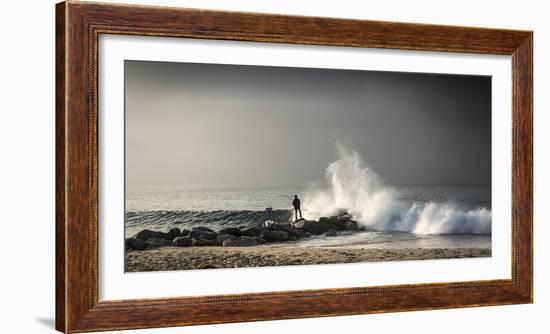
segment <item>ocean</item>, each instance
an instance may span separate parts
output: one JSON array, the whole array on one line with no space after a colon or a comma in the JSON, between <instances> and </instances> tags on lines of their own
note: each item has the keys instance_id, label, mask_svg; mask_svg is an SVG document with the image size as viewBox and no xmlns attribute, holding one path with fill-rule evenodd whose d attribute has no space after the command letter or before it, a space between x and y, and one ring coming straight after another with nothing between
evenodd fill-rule
<instances>
[{"instance_id":1,"label":"ocean","mask_svg":"<svg viewBox=\"0 0 550 334\"><path fill-rule=\"evenodd\" d=\"M330 237L320 236L300 240L294 246L305 247L340 247L413 248L491 248L491 185L449 185L397 186L387 185L382 178L365 164L358 153L339 147L339 158L325 169L325 179L322 185L298 187L216 188L198 188L158 187L128 188L126 196L125 233L128 238L144 228L167 231L171 228L189 229L196 226L205 226L215 230L227 227L238 227L262 224L267 220L284 223L293 221L292 199L295 194L301 199L303 218L316 221L321 217L328 217L346 212L367 230L360 233L345 233ZM272 208L269 214L265 208Z\"/></svg>"},{"instance_id":2,"label":"ocean","mask_svg":"<svg viewBox=\"0 0 550 334\"><path fill-rule=\"evenodd\" d=\"M167 231L171 228L189 229L196 226L204 226L217 230L226 227L251 226L270 220L278 222L289 222L293 221L292 198L296 194L301 198L304 219L317 219L321 216L329 216L339 211L348 211L363 225L374 231L341 234L335 237L316 236L293 243L296 247L338 247L393 248L491 248L490 220L491 198L491 186L471 185L440 185L436 186L382 186L383 192L370 190L370 195L351 193L359 198L347 198L332 187L325 188L311 187L226 188L203 188L193 189L173 187L145 187L127 189L125 233L127 238L146 228L154 230ZM427 229L425 225L440 226L440 231ZM356 203L364 198L371 203ZM272 213L267 213L265 208L273 208ZM381 210L378 214L368 211ZM324 205L328 201L336 205Z\"/></svg>"}]
</instances>

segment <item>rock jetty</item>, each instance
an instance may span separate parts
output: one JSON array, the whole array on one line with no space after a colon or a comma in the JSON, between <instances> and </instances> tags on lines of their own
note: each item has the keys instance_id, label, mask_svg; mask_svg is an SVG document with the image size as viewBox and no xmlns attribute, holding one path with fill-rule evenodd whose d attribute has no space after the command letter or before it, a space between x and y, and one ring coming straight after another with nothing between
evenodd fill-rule
<instances>
[{"instance_id":1,"label":"rock jetty","mask_svg":"<svg viewBox=\"0 0 550 334\"><path fill-rule=\"evenodd\" d=\"M125 246L127 250L144 250L167 246L184 247L218 246L227 247L242 247L255 246L267 243L281 243L303 239L316 235L335 236L342 232L354 232L365 231L364 227L360 226L349 214L344 213L337 216L327 217L321 217L318 221L301 219L293 223L272 223L262 226L221 228L218 232L203 226L194 227L190 230L185 229L173 228L167 232L154 231L147 229L142 230L132 237L125 240Z\"/></svg>"}]
</instances>

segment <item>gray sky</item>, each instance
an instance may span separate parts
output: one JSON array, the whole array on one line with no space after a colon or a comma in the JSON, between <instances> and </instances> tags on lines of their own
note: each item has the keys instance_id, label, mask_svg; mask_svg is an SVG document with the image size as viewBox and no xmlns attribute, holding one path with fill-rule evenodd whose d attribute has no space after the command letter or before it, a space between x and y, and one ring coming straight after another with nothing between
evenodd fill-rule
<instances>
[{"instance_id":1,"label":"gray sky","mask_svg":"<svg viewBox=\"0 0 550 334\"><path fill-rule=\"evenodd\" d=\"M128 187L142 186L227 187L298 186L321 180L328 164L336 159L336 141L343 142L359 152L367 164L389 184L454 184L491 183L491 77L318 69L133 61L125 61L126 143L126 177Z\"/></svg>"}]
</instances>

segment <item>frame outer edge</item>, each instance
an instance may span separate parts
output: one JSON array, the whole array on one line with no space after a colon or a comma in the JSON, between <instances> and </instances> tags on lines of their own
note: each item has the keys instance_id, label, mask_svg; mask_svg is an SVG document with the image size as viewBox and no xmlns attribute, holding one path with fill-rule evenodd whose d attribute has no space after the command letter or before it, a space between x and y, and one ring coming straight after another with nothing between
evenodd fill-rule
<instances>
[{"instance_id":1,"label":"frame outer edge","mask_svg":"<svg viewBox=\"0 0 550 334\"><path fill-rule=\"evenodd\" d=\"M62 332L67 331L68 315L66 311L67 293L66 265L67 261L66 252L66 207L65 203L66 197L66 115L66 104L67 100L66 93L66 62L68 58L66 54L67 49L66 40L67 36L66 13L66 3L57 3L55 8L56 19L55 28L56 44L55 48L56 70L55 86L56 95L55 99L56 149L55 183L56 187L56 246L55 250L56 256L55 264L56 262L55 274L56 278L55 323L55 329Z\"/></svg>"},{"instance_id":2,"label":"frame outer edge","mask_svg":"<svg viewBox=\"0 0 550 334\"><path fill-rule=\"evenodd\" d=\"M56 283L56 329L66 333L77 331L81 321L90 311L95 303L90 292L89 272L92 265L89 244L90 240L98 235L89 235L89 210L91 201L88 182L90 169L89 158L89 131L88 104L89 84L87 80L88 52L87 44L88 40L86 18L78 2L66 1L56 5L56 67L56 93L61 95L56 98L56 154L56 187L56 238L56 274L60 281Z\"/></svg>"},{"instance_id":3,"label":"frame outer edge","mask_svg":"<svg viewBox=\"0 0 550 334\"><path fill-rule=\"evenodd\" d=\"M520 287L522 295L526 303L533 303L533 31L529 33L513 55L514 63L513 75L517 75L515 86L516 90L513 95L517 100L517 109L513 111L516 115L518 136L516 162L518 170L516 175L519 188L519 201L517 209L521 220L521 228L518 232L518 237L522 242L518 247L521 259L519 265Z\"/></svg>"}]
</instances>

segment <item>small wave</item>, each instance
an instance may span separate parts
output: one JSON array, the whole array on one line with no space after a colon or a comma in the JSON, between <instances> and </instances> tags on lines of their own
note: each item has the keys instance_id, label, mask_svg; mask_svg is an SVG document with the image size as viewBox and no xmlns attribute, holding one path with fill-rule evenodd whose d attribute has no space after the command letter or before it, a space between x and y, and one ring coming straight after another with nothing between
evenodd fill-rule
<instances>
[{"instance_id":1,"label":"small wave","mask_svg":"<svg viewBox=\"0 0 550 334\"><path fill-rule=\"evenodd\" d=\"M215 211L130 211L125 214L126 227L157 228L166 229L174 226L182 228L191 227L200 225L218 228L234 226L244 226L260 224L267 220L271 220L279 222L290 222L292 212L288 210L273 210L271 214L264 211L240 210L219 210Z\"/></svg>"},{"instance_id":2,"label":"small wave","mask_svg":"<svg viewBox=\"0 0 550 334\"><path fill-rule=\"evenodd\" d=\"M337 146L339 159L331 163L326 170L326 176L330 186L328 190L321 191L315 190L307 192L304 198L304 215L316 219L322 216L330 216L342 211L347 211L361 224L371 229L381 231L411 232L419 234L491 234L491 211L486 208L480 208L473 210L462 210L454 202L416 202L411 205L399 199L399 193L384 185L383 181L375 172L365 165L360 155L339 144Z\"/></svg>"}]
</instances>

